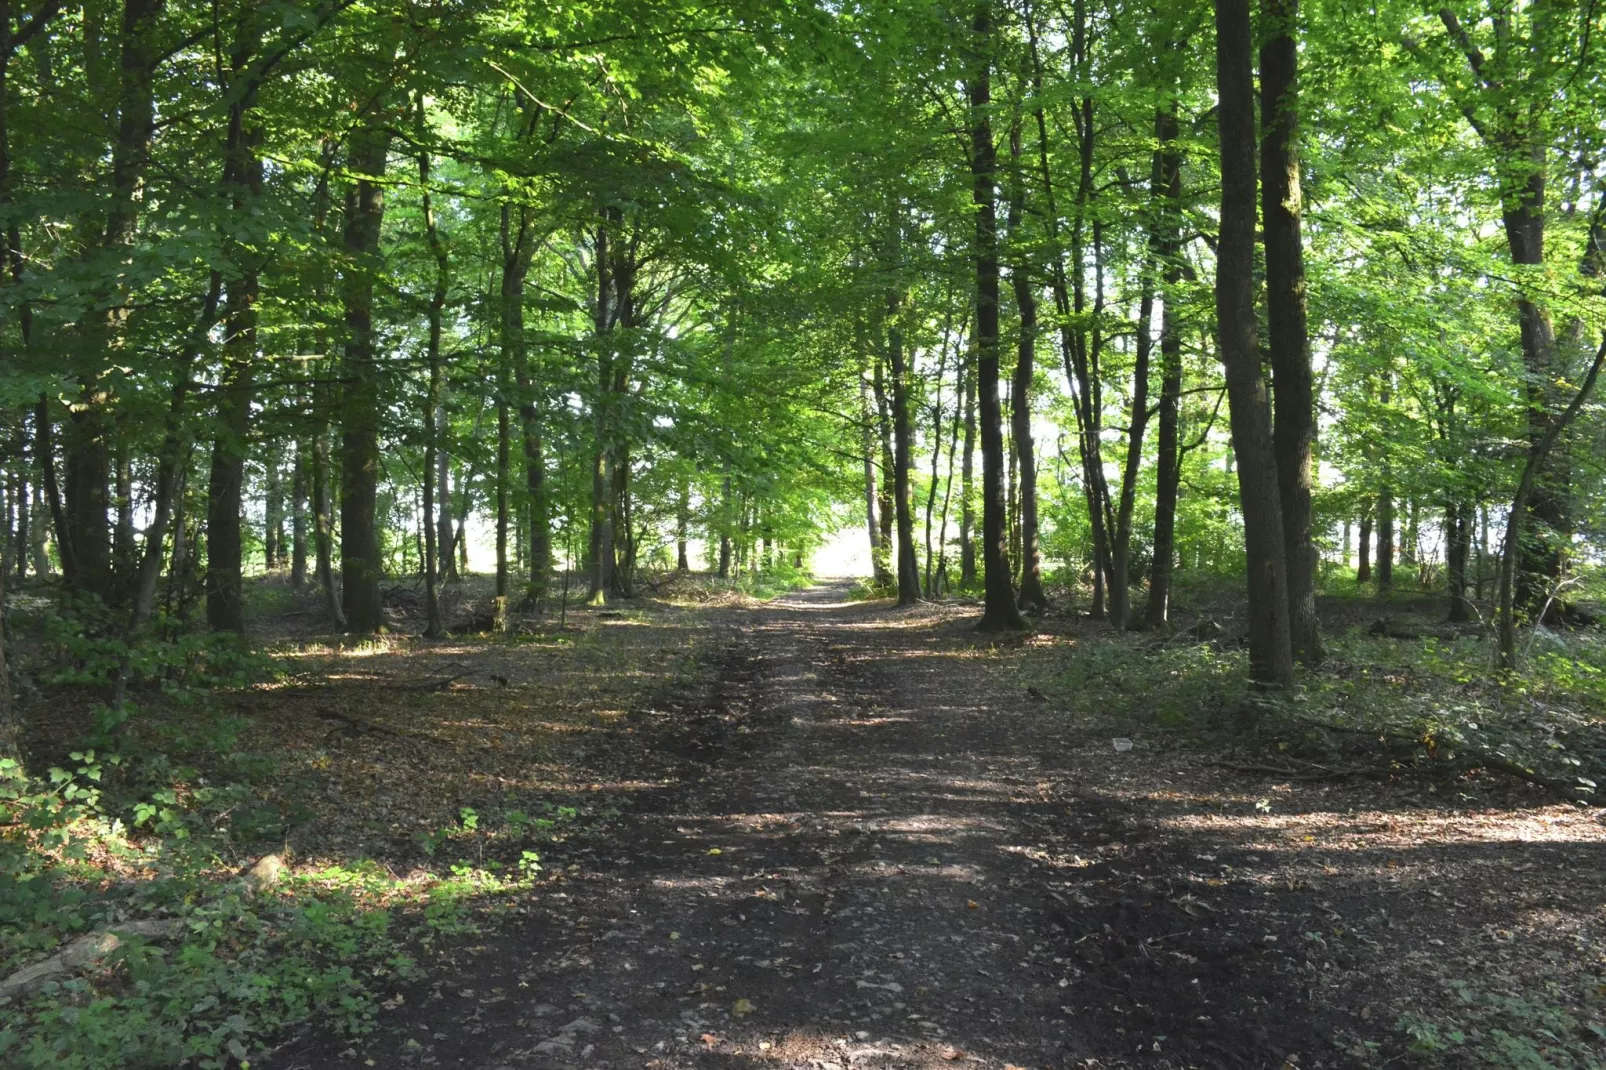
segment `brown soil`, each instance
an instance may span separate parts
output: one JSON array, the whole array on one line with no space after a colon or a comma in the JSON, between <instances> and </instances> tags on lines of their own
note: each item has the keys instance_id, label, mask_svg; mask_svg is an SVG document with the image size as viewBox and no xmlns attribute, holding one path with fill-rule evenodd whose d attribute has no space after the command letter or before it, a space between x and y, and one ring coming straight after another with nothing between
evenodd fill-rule
<instances>
[{"instance_id":1,"label":"brown soil","mask_svg":"<svg viewBox=\"0 0 1606 1070\"><path fill-rule=\"evenodd\" d=\"M543 884L489 934L440 955L358 1046L329 1035L298 1036L256 1067L656 1068L1179 1067L1303 1068L1383 1065L1403 1056L1397 1017L1435 1005L1456 978L1524 994L1604 969L1606 831L1588 812L1527 801L1445 803L1390 784L1257 783L1137 734L1135 749L1118 753L1098 710L1078 710L1076 695L1043 697L1023 686L1022 663L1071 654L1054 637L992 645L974 634L972 610L842 603L845 587L827 586L774 604L679 611L711 666L701 679L667 675L562 759L569 784L636 785L624 815L597 834L543 852L565 882ZM539 650L499 653L512 684L501 700L504 733L548 714L520 703L517 673L540 674ZM685 634L660 627L656 643L685 644ZM1555 997L1582 1007L1578 990Z\"/></svg>"}]
</instances>

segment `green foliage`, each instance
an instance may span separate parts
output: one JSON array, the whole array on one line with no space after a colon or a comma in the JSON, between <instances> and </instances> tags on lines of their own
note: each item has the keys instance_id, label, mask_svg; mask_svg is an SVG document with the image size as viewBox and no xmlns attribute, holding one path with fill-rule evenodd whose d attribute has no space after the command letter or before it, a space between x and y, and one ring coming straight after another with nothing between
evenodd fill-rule
<instances>
[{"instance_id":1,"label":"green foliage","mask_svg":"<svg viewBox=\"0 0 1606 1070\"><path fill-rule=\"evenodd\" d=\"M1580 1020L1567 1006L1563 994L1552 981L1541 991L1516 994L1486 991L1465 981L1454 984L1445 1005L1426 1015L1409 1013L1400 1017L1397 1026L1408 1039L1408 1050L1428 1064L1485 1067L1495 1070L1537 1070L1548 1067L1575 1070L1597 1070L1606 1065L1599 1054L1606 1035L1598 1026ZM1598 983L1598 979L1582 979L1585 984Z\"/></svg>"}]
</instances>

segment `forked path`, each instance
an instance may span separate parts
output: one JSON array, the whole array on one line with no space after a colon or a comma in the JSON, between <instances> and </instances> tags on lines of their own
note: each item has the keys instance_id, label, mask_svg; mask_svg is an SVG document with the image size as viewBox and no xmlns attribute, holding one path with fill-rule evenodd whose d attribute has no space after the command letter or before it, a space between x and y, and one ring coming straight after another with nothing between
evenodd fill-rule
<instances>
[{"instance_id":1,"label":"forked path","mask_svg":"<svg viewBox=\"0 0 1606 1070\"><path fill-rule=\"evenodd\" d=\"M827 586L754 610L720 611L721 659L713 689L679 711L636 710L633 735L679 770L679 784L635 805L596 858L562 889L534 892L528 913L485 946L465 949L402 1007L382 1013L379 1033L354 1055L333 1041L301 1040L276 1055L275 1068L347 1065L472 1067L477 1069L608 1068L1219 1067L1346 1066L1299 937L1343 910L1293 880L1271 880L1246 848L1167 831L1163 759L1113 753L1108 735L1078 734L1074 710L1029 696L1004 653L977 638L969 618L843 602L845 587Z\"/></svg>"}]
</instances>

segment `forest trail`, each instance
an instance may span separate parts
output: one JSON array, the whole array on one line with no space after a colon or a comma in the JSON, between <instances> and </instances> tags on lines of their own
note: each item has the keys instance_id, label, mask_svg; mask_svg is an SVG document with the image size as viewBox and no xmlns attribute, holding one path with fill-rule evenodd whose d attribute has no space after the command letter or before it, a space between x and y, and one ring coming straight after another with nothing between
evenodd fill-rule
<instances>
[{"instance_id":1,"label":"forest trail","mask_svg":"<svg viewBox=\"0 0 1606 1070\"><path fill-rule=\"evenodd\" d=\"M846 585L828 585L754 609L712 609L719 664L695 702L658 703L630 714L636 740L676 768L676 785L636 804L561 891L536 889L522 918L433 968L355 1053L336 1038L300 1038L267 1061L278 1070L344 1065L473 1067L477 1070L669 1068L1162 1067L1360 1066L1333 1046L1367 991L1369 955L1393 953L1366 934L1417 895L1353 873L1319 888L1307 877L1323 870L1267 854L1239 829L1182 828L1177 816L1218 806L1177 757L1115 748L1021 686L1010 650L980 641L967 614L844 602Z\"/></svg>"}]
</instances>

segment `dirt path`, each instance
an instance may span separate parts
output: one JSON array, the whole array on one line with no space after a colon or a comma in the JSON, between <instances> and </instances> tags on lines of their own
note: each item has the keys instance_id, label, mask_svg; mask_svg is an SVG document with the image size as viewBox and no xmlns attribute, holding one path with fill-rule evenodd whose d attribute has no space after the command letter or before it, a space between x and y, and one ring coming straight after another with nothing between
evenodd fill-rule
<instances>
[{"instance_id":1,"label":"dirt path","mask_svg":"<svg viewBox=\"0 0 1606 1070\"><path fill-rule=\"evenodd\" d=\"M474 1067L478 1070L649 1068L1167 1067L1330 1067L1369 1064L1333 1046L1364 1000L1369 961L1385 954L1396 900L1375 901L1381 883L1312 882L1327 862L1269 859L1241 829L1184 828L1172 819L1209 811L1198 775L1159 755L1115 755L1107 734L1078 734L1074 719L1023 692L1007 658L977 640L967 619L840 602L845 588L828 586L755 610L721 610L720 665L710 693L680 709L634 711L634 744L678 771L679 784L637 805L561 893L536 892L526 920L459 954L382 1020L380 1032L358 1053L331 1039L302 1038L270 1060L278 1070L343 1065Z\"/></svg>"}]
</instances>

